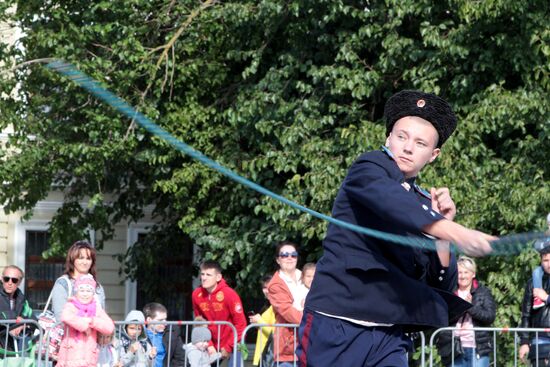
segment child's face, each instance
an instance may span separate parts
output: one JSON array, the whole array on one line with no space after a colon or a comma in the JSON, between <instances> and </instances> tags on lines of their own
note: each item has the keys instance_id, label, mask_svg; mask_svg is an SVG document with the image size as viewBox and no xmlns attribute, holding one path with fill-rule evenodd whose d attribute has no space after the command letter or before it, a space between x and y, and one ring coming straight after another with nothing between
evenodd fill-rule
<instances>
[{"instance_id":1,"label":"child's face","mask_svg":"<svg viewBox=\"0 0 550 367\"><path fill-rule=\"evenodd\" d=\"M88 304L92 302L94 298L94 291L89 287L79 287L76 293L76 298L80 303L84 304Z\"/></svg>"},{"instance_id":2,"label":"child's face","mask_svg":"<svg viewBox=\"0 0 550 367\"><path fill-rule=\"evenodd\" d=\"M208 346L208 342L206 341L202 341L194 344L199 350L204 351L206 350Z\"/></svg>"},{"instance_id":3,"label":"child's face","mask_svg":"<svg viewBox=\"0 0 550 367\"><path fill-rule=\"evenodd\" d=\"M142 333L143 327L141 324L130 324L126 326L126 331L129 337L134 340Z\"/></svg>"},{"instance_id":4,"label":"child's face","mask_svg":"<svg viewBox=\"0 0 550 367\"><path fill-rule=\"evenodd\" d=\"M98 334L97 339L99 345L107 345L111 343L112 341L112 335L108 335Z\"/></svg>"},{"instance_id":5,"label":"child's face","mask_svg":"<svg viewBox=\"0 0 550 367\"><path fill-rule=\"evenodd\" d=\"M304 271L302 275L302 281L305 286L309 289L311 286L315 273L315 269L309 269L305 271Z\"/></svg>"}]
</instances>

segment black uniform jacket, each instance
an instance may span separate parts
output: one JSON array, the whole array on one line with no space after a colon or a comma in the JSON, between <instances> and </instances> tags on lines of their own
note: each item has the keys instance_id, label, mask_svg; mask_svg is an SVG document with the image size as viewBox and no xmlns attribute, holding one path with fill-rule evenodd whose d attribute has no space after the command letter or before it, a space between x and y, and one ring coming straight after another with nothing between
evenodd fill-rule
<instances>
[{"instance_id":1,"label":"black uniform jacket","mask_svg":"<svg viewBox=\"0 0 550 367\"><path fill-rule=\"evenodd\" d=\"M428 250L409 247L377 239L330 223L323 245L324 253L317 265L315 277L305 305L307 311L318 312L365 321L402 325L405 331L421 330L432 327L441 327L449 325L449 314L460 315L471 305L450 292L457 283L457 266L453 254L449 268L442 267L436 253ZM429 195L416 186L413 179L406 180L388 150L363 153L352 165L339 191L333 207L332 216L340 220L384 232L401 235L423 236L421 228L444 218L432 209Z\"/></svg>"},{"instance_id":2,"label":"black uniform jacket","mask_svg":"<svg viewBox=\"0 0 550 367\"><path fill-rule=\"evenodd\" d=\"M521 308L521 321L519 327L522 328L543 328L550 329L550 300L541 308L533 309L533 282L531 278L525 286L525 290ZM519 332L520 342L521 345L529 343L530 339L535 339L535 332L527 333L529 332ZM545 272L543 276L543 289L550 294L550 275ZM539 332L537 336L550 338L550 332Z\"/></svg>"}]
</instances>

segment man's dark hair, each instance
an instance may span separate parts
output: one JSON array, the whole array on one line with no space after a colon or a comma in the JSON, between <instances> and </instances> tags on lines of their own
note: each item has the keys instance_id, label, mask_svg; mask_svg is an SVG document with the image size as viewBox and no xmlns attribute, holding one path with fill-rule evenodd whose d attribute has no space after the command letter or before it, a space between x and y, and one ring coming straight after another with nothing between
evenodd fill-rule
<instances>
[{"instance_id":1,"label":"man's dark hair","mask_svg":"<svg viewBox=\"0 0 550 367\"><path fill-rule=\"evenodd\" d=\"M217 261L213 260L205 260L200 264L200 268L201 270L208 269L213 269L217 271L217 272L221 274L222 273L222 269L220 265Z\"/></svg>"},{"instance_id":2,"label":"man's dark hair","mask_svg":"<svg viewBox=\"0 0 550 367\"><path fill-rule=\"evenodd\" d=\"M543 249L539 251L541 257L549 253L550 253L550 245L547 246L543 248Z\"/></svg>"},{"instance_id":3,"label":"man's dark hair","mask_svg":"<svg viewBox=\"0 0 550 367\"><path fill-rule=\"evenodd\" d=\"M145 305L143 309L143 312L146 318L149 317L153 319L155 318L158 313L162 312L167 314L167 310L165 306L159 303L152 302Z\"/></svg>"}]
</instances>

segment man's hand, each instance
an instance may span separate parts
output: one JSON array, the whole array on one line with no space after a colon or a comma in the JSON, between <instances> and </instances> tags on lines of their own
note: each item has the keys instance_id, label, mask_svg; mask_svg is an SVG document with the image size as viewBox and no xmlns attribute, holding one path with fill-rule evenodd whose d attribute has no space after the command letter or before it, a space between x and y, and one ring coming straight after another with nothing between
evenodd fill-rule
<instances>
[{"instance_id":1,"label":"man's hand","mask_svg":"<svg viewBox=\"0 0 550 367\"><path fill-rule=\"evenodd\" d=\"M526 357L528 354L530 349L528 344L522 344L519 350L519 357L523 362L527 362Z\"/></svg>"},{"instance_id":2,"label":"man's hand","mask_svg":"<svg viewBox=\"0 0 550 367\"><path fill-rule=\"evenodd\" d=\"M213 346L209 346L207 349L208 354L211 355L215 354L217 352L215 347Z\"/></svg>"},{"instance_id":3,"label":"man's hand","mask_svg":"<svg viewBox=\"0 0 550 367\"><path fill-rule=\"evenodd\" d=\"M24 325L22 325L9 331L9 335L10 334L13 336L19 336L19 335L24 328Z\"/></svg>"},{"instance_id":4,"label":"man's hand","mask_svg":"<svg viewBox=\"0 0 550 367\"><path fill-rule=\"evenodd\" d=\"M476 257L485 255L491 252L492 248L491 247L490 242L498 239L497 237L490 235L484 233L476 230L473 230L463 227L463 229L459 235L452 242L456 244L465 254Z\"/></svg>"},{"instance_id":5,"label":"man's hand","mask_svg":"<svg viewBox=\"0 0 550 367\"><path fill-rule=\"evenodd\" d=\"M221 351L221 355L222 359L226 359L229 358L230 353L227 351L222 347L220 353Z\"/></svg>"},{"instance_id":6,"label":"man's hand","mask_svg":"<svg viewBox=\"0 0 550 367\"><path fill-rule=\"evenodd\" d=\"M260 323L260 321L262 321L261 315L259 314L254 314L256 315L249 316L249 319L250 323Z\"/></svg>"},{"instance_id":7,"label":"man's hand","mask_svg":"<svg viewBox=\"0 0 550 367\"><path fill-rule=\"evenodd\" d=\"M456 214L456 206L454 202L451 197L449 189L445 187L436 189L432 187L430 191L432 205L432 209L437 212L443 216L447 219L453 221Z\"/></svg>"},{"instance_id":8,"label":"man's hand","mask_svg":"<svg viewBox=\"0 0 550 367\"><path fill-rule=\"evenodd\" d=\"M533 295L538 298L545 302L547 302L548 296L547 292L543 289L539 288L534 288L533 291Z\"/></svg>"},{"instance_id":9,"label":"man's hand","mask_svg":"<svg viewBox=\"0 0 550 367\"><path fill-rule=\"evenodd\" d=\"M129 351L132 353L136 353L138 350L140 346L140 344L137 340L136 342L132 343L129 348Z\"/></svg>"}]
</instances>

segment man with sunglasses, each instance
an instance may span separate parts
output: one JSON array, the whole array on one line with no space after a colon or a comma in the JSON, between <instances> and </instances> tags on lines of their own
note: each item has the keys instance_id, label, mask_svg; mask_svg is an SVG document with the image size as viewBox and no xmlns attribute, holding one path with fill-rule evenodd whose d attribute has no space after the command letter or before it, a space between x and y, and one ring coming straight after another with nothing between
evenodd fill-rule
<instances>
[{"instance_id":1,"label":"man with sunglasses","mask_svg":"<svg viewBox=\"0 0 550 367\"><path fill-rule=\"evenodd\" d=\"M24 319L28 319L33 318L32 310L29 305L22 291L18 288L24 276L22 269L14 265L7 265L2 272L2 289L0 292L0 318L6 320L10 319L14 320L20 317ZM0 346L5 349L10 350L14 350L14 341L18 340L18 346L22 347L23 338L30 342L30 330L28 325L13 325L8 327L11 337L7 337L8 345L5 345L6 339L6 327L2 325L0 328Z\"/></svg>"},{"instance_id":2,"label":"man with sunglasses","mask_svg":"<svg viewBox=\"0 0 550 367\"><path fill-rule=\"evenodd\" d=\"M414 181L421 170L439 156L443 144L456 128L457 120L449 104L435 94L406 90L393 95L387 102L384 110L387 138L381 150L364 153L353 163L339 191L333 206L332 217L359 226L397 235L437 238L435 251L421 248L400 245L330 224L323 244L324 254L317 264L316 274L305 304L305 309L299 332L299 347L297 353L301 367L350 366L408 366L407 356L411 343L405 332L448 326L450 315L464 312L470 305L450 292L456 283L457 266L448 241L457 244L462 251L472 255L482 255L490 251L490 242L494 237L462 226L453 221L457 209L447 188L432 188L429 193L419 188Z\"/></svg>"}]
</instances>

